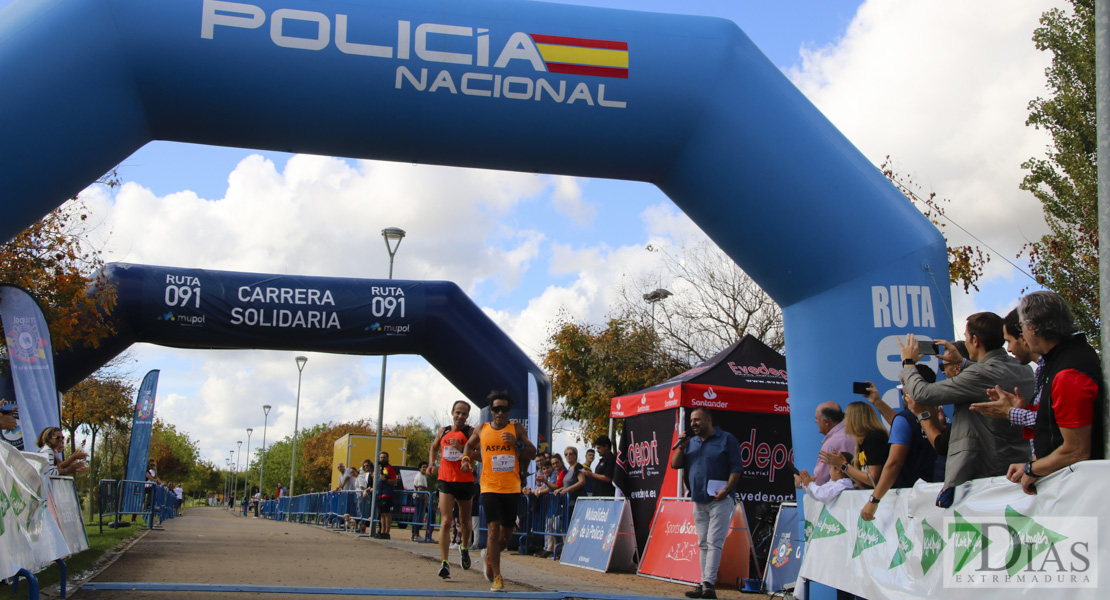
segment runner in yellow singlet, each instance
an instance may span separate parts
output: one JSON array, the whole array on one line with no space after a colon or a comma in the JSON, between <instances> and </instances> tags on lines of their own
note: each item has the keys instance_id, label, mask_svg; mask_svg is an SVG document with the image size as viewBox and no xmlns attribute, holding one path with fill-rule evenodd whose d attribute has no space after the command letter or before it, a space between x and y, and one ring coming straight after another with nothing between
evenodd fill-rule
<instances>
[{"instance_id":1,"label":"runner in yellow singlet","mask_svg":"<svg viewBox=\"0 0 1110 600\"><path fill-rule=\"evenodd\" d=\"M509 414L512 404L512 396L506 391L493 391L487 398L490 408L491 422L484 424L471 435L463 452L461 469L465 472L472 472L471 453L476 450L480 453L482 462L481 481L481 499L488 526L487 549L482 552L486 579L492 582L491 591L504 591L504 585L500 567L500 553L508 546L516 522L517 508L521 495L520 463L532 461L536 453L535 447L526 437L526 432L520 424L509 422Z\"/></svg>"}]
</instances>

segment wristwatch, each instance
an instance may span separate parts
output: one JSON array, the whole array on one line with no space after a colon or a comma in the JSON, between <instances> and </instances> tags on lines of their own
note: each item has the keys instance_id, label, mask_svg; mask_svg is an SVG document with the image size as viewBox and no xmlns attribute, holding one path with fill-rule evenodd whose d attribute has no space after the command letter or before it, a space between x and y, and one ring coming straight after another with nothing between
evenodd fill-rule
<instances>
[{"instance_id":1,"label":"wristwatch","mask_svg":"<svg viewBox=\"0 0 1110 600\"><path fill-rule=\"evenodd\" d=\"M848 463L844 463L838 468L841 472L846 474L848 469L849 465Z\"/></svg>"},{"instance_id":2,"label":"wristwatch","mask_svg":"<svg viewBox=\"0 0 1110 600\"><path fill-rule=\"evenodd\" d=\"M1035 478L1040 478L1041 476L1034 473L1032 467L1033 461L1030 461L1025 464L1024 470L1024 474L1030 477Z\"/></svg>"},{"instance_id":3,"label":"wristwatch","mask_svg":"<svg viewBox=\"0 0 1110 600\"><path fill-rule=\"evenodd\" d=\"M518 451L522 451L524 448L524 442L520 440L516 440L515 447Z\"/></svg>"},{"instance_id":4,"label":"wristwatch","mask_svg":"<svg viewBox=\"0 0 1110 600\"><path fill-rule=\"evenodd\" d=\"M929 411L925 411L918 415L918 421L919 423L926 420L930 419L932 415Z\"/></svg>"},{"instance_id":5,"label":"wristwatch","mask_svg":"<svg viewBox=\"0 0 1110 600\"><path fill-rule=\"evenodd\" d=\"M915 364L915 360L910 358L904 358L902 362L903 367L904 366L910 366Z\"/></svg>"},{"instance_id":6,"label":"wristwatch","mask_svg":"<svg viewBox=\"0 0 1110 600\"><path fill-rule=\"evenodd\" d=\"M881 499L875 498L875 496L874 495L870 495L867 502L875 504L879 504Z\"/></svg>"}]
</instances>

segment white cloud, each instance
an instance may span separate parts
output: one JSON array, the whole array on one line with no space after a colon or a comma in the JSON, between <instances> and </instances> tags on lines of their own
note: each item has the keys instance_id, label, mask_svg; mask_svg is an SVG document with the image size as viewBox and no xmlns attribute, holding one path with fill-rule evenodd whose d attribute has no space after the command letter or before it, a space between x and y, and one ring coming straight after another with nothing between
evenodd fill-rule
<instances>
[{"instance_id":1,"label":"white cloud","mask_svg":"<svg viewBox=\"0 0 1110 600\"><path fill-rule=\"evenodd\" d=\"M871 0L863 4L844 36L830 47L802 49L802 63L788 72L792 80L856 146L878 165L889 154L900 174L912 176L928 191L953 201L947 205L947 215L999 252L1011 259L1025 242L1046 232L1039 203L1028 193L1017 189L1023 174L1019 164L1030 157L1042 155L1049 140L1045 133L1025 126L1028 101L1045 93L1043 72L1051 57L1035 49L1030 38L1042 12L1061 3L1043 0L1016 3L1003 0L972 2L953 0L926 2ZM978 243L951 224L942 230L955 245ZM988 276L1010 276L1010 266L996 258L988 268Z\"/></svg>"}]
</instances>

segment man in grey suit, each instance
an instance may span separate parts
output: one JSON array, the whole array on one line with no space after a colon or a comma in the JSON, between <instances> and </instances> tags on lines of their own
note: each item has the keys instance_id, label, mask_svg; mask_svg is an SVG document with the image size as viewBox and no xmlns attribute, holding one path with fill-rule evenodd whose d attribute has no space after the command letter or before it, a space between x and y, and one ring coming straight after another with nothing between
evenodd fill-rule
<instances>
[{"instance_id":1,"label":"man in grey suit","mask_svg":"<svg viewBox=\"0 0 1110 600\"><path fill-rule=\"evenodd\" d=\"M907 391L919 406L937 407L950 404L954 405L944 484L945 491L973 479L1006 475L1010 464L1029 461L1030 447L1023 439L1022 428L1012 426L1008 421L992 419L969 410L970 404L986 401L987 391L997 385L1004 390L1020 389L1024 397L1031 397L1035 382L1032 369L1020 364L1004 350L1003 319L990 311L968 316L965 332L965 341L970 362L957 376L930 384L924 381L913 364L921 357L915 337L911 333L902 347L903 367L901 377ZM946 354L941 358L947 362L959 363L963 358L945 341Z\"/></svg>"}]
</instances>

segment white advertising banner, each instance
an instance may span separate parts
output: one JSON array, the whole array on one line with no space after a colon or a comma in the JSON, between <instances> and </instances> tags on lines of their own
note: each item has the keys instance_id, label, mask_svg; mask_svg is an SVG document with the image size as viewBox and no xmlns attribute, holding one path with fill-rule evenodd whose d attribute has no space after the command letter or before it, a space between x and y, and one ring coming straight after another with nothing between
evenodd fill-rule
<instances>
[{"instance_id":1,"label":"white advertising banner","mask_svg":"<svg viewBox=\"0 0 1110 600\"><path fill-rule=\"evenodd\" d=\"M70 555L69 547L56 520L47 509L46 490L50 489L49 479L41 477L40 473L46 465L45 458L33 453L22 453L8 444L0 444L0 578L8 578L24 568L34 573L43 569L57 559ZM77 521L82 530L80 536L84 536L83 527L78 510Z\"/></svg>"},{"instance_id":2,"label":"white advertising banner","mask_svg":"<svg viewBox=\"0 0 1110 600\"><path fill-rule=\"evenodd\" d=\"M847 491L826 505L807 495L804 499L806 547L799 577L867 598L921 598L970 599L1026 597L1075 599L1099 597L1100 570L1106 569L1110 576L1110 551L1100 549L1101 518L1106 514L1105 496L1110 484L1110 461L1086 461L1042 479L1035 495L1026 495L1019 486L1001 477L974 481L958 487L954 506L945 510L934 505L941 485L920 482L912 489L890 490L880 502L874 521L866 522L859 517L871 491Z\"/></svg>"}]
</instances>

